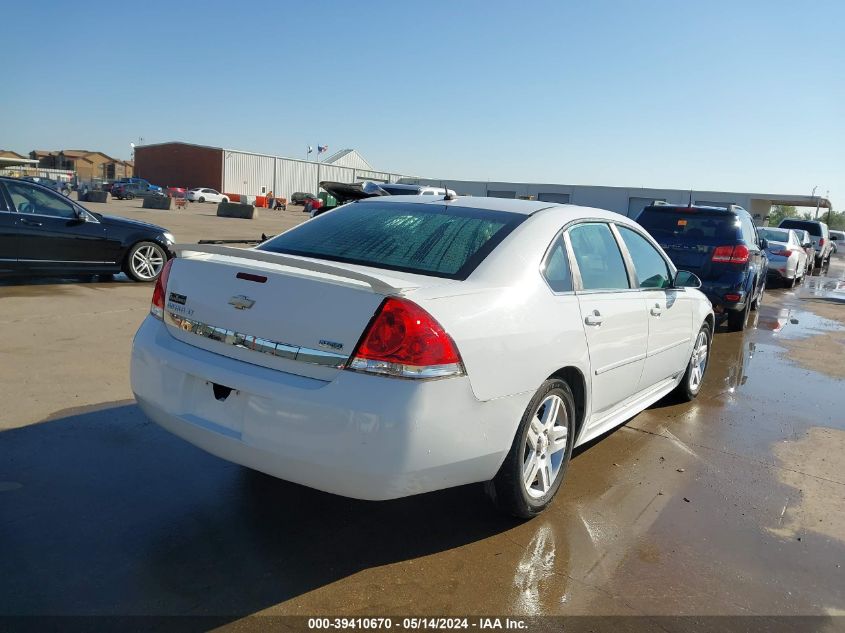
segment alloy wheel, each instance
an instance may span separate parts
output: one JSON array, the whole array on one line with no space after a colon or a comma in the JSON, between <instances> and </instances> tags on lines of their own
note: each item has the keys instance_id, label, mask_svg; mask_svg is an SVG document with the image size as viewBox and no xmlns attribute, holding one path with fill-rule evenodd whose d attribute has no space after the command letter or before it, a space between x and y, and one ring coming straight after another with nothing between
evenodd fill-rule
<instances>
[{"instance_id":1,"label":"alloy wheel","mask_svg":"<svg viewBox=\"0 0 845 633\"><path fill-rule=\"evenodd\" d=\"M526 434L523 449L523 466L522 473L524 490L531 498L541 498L550 491L560 472L566 451L569 432L569 420L566 406L561 397L551 393L541 403L534 415Z\"/></svg>"},{"instance_id":2,"label":"alloy wheel","mask_svg":"<svg viewBox=\"0 0 845 633\"><path fill-rule=\"evenodd\" d=\"M151 245L144 245L135 250L132 256L130 264L134 273L140 278L146 280L152 280L159 274L166 260L164 253L158 247Z\"/></svg>"},{"instance_id":3,"label":"alloy wheel","mask_svg":"<svg viewBox=\"0 0 845 633\"><path fill-rule=\"evenodd\" d=\"M707 363L709 350L707 332L701 331L698 335L693 351L690 362L691 366L691 370L689 374L689 387L691 392L695 393L700 389Z\"/></svg>"}]
</instances>

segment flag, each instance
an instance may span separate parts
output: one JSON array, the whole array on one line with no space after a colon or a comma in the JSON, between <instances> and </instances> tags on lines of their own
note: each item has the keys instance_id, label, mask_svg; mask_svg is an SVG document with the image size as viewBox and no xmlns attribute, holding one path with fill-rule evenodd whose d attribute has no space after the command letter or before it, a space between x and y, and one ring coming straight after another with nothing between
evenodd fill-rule
<instances>
[{"instance_id":1,"label":"flag","mask_svg":"<svg viewBox=\"0 0 845 633\"><path fill-rule=\"evenodd\" d=\"M319 154L327 152L328 148L328 146L326 145L321 145L323 146L318 145L317 147L318 153Z\"/></svg>"},{"instance_id":2,"label":"flag","mask_svg":"<svg viewBox=\"0 0 845 633\"><path fill-rule=\"evenodd\" d=\"M309 154L313 152L313 147L309 145L307 148L307 153Z\"/></svg>"}]
</instances>

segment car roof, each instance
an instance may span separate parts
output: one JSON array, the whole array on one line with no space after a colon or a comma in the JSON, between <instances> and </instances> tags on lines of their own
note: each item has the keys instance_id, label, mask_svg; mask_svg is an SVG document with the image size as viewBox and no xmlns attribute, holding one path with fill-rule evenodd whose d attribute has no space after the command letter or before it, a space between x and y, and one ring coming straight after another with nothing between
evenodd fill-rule
<instances>
[{"instance_id":1,"label":"car roof","mask_svg":"<svg viewBox=\"0 0 845 633\"><path fill-rule=\"evenodd\" d=\"M549 202L531 201L513 199L466 196L456 197L452 200L444 200L442 196L400 195L396 196L376 196L360 200L355 203L386 203L397 202L423 204L435 204L440 205L445 204L453 206L495 211L501 211L526 215L530 215L537 211L555 205Z\"/></svg>"},{"instance_id":2,"label":"car roof","mask_svg":"<svg viewBox=\"0 0 845 633\"><path fill-rule=\"evenodd\" d=\"M529 216L541 211L545 213L555 213L562 224L571 221L587 217L619 222L636 226L634 220L618 213L602 209L577 205L492 197L458 196L451 200L444 200L443 196L419 195L397 195L395 196L376 196L357 201L351 204L364 204L368 203L385 204L398 202L423 205L452 206L459 208L475 209L505 212Z\"/></svg>"},{"instance_id":3,"label":"car roof","mask_svg":"<svg viewBox=\"0 0 845 633\"><path fill-rule=\"evenodd\" d=\"M730 205L734 208L708 205L648 205L645 209L653 210L680 211L682 212L690 210L697 211L704 211L710 213L735 214L738 208L742 208L735 205Z\"/></svg>"}]
</instances>

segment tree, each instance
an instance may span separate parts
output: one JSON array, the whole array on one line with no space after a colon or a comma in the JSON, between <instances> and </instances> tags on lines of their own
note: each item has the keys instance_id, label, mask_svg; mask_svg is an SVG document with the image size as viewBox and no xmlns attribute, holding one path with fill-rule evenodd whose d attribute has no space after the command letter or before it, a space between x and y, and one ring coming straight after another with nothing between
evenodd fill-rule
<instances>
[{"instance_id":1,"label":"tree","mask_svg":"<svg viewBox=\"0 0 845 633\"><path fill-rule=\"evenodd\" d=\"M789 205L774 205L771 210L768 217L768 226L777 227L783 219L787 218L796 217L794 218L800 217L795 206Z\"/></svg>"}]
</instances>

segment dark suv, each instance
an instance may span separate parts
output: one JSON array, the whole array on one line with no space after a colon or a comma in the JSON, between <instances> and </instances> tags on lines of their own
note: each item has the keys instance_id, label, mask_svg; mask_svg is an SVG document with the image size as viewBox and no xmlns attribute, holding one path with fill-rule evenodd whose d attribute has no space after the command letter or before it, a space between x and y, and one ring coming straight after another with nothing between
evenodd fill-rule
<instances>
[{"instance_id":1,"label":"dark suv","mask_svg":"<svg viewBox=\"0 0 845 633\"><path fill-rule=\"evenodd\" d=\"M758 237L752 218L746 210L736 205L729 205L725 208L698 206L651 205L642 211L637 220L663 248L677 268L695 273L702 281L701 291L711 300L717 318L727 319L729 329L735 331L744 330L749 310L756 309L762 299L769 264L765 253L766 241Z\"/></svg>"}]
</instances>

